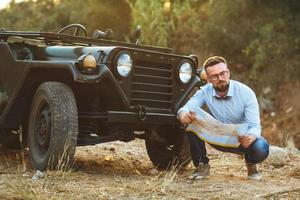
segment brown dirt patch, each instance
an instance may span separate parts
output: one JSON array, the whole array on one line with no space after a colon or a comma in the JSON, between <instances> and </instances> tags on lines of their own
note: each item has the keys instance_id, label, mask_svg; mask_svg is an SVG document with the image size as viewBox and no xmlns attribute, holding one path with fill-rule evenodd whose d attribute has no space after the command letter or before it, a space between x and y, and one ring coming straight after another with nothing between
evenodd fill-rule
<instances>
[{"instance_id":1,"label":"brown dirt patch","mask_svg":"<svg viewBox=\"0 0 300 200\"><path fill-rule=\"evenodd\" d=\"M264 178L261 182L250 181L246 179L246 169L243 158L240 156L229 154L219 152L213 149L209 148L209 156L211 160L211 176L205 180L189 183L186 178L193 170L192 164L182 171L171 170L167 172L149 173L153 167L149 160L144 146L144 142L139 139L129 143L117 142L109 143L100 145L77 148L76 155L76 160L73 171L67 172L48 172L46 178L34 181L30 179L34 173L28 166L28 158L26 154L26 171L22 171L22 162L17 152L5 152L0 155L0 199L77 199L196 199L275 199L279 198L297 199L300 194L300 180L299 175L300 157L292 157L284 167L278 168L264 164L259 165Z\"/></svg>"}]
</instances>

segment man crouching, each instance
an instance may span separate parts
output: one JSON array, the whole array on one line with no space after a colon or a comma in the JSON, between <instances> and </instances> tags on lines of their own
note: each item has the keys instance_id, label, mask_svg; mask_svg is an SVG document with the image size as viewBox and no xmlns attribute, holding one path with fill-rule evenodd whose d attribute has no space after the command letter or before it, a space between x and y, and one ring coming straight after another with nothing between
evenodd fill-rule
<instances>
[{"instance_id":1,"label":"man crouching","mask_svg":"<svg viewBox=\"0 0 300 200\"><path fill-rule=\"evenodd\" d=\"M210 144L214 148L221 151L245 155L245 160L248 172L248 178L252 180L260 180L262 175L258 172L256 164L261 162L267 158L269 153L269 146L266 140L261 135L261 129L259 111L256 95L249 87L242 83L230 79L230 72L228 68L226 60L222 57L218 56L214 56L209 58L205 61L203 66L207 75L208 84L202 87L195 94L183 107L178 110L178 119L184 126L190 123L196 118L195 114L192 110L196 107L201 107L206 105L213 117L221 122L228 124L233 124L248 123L248 130L246 134L238 138L240 145L236 148ZM210 170L209 159L206 151L205 142L196 135L192 133L188 132L188 135L193 163L196 169L194 173L189 178L194 180L197 179L201 179L209 175Z\"/></svg>"}]
</instances>

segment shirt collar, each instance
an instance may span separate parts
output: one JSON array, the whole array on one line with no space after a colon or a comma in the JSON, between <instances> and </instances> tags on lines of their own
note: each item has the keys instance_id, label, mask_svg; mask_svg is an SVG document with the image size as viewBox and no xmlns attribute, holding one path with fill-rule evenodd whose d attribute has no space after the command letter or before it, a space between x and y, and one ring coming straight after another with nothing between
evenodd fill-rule
<instances>
[{"instance_id":1,"label":"shirt collar","mask_svg":"<svg viewBox=\"0 0 300 200\"><path fill-rule=\"evenodd\" d=\"M218 99L227 99L233 96L234 94L233 82L230 80L229 81L229 86L228 91L226 95L227 96L221 97L216 93L216 92L214 88L213 89L213 97L217 98Z\"/></svg>"}]
</instances>

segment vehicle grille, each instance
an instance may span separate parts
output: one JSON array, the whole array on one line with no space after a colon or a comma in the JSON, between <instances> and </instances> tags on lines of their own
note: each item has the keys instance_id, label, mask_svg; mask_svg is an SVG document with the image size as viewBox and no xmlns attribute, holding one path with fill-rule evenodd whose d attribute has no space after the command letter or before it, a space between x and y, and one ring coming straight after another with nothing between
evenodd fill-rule
<instances>
[{"instance_id":1,"label":"vehicle grille","mask_svg":"<svg viewBox=\"0 0 300 200\"><path fill-rule=\"evenodd\" d=\"M154 63L136 60L135 64L134 75L132 80L131 89L131 105L138 105L138 104L153 108L166 109L171 109L172 89L173 80L172 77L172 65L170 64L158 63Z\"/></svg>"}]
</instances>

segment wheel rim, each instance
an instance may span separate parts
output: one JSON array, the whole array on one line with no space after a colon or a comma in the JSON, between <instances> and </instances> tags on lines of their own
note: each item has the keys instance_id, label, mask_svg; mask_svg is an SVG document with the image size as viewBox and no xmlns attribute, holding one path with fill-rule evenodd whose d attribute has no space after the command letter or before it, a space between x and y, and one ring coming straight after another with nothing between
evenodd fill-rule
<instances>
[{"instance_id":1,"label":"wheel rim","mask_svg":"<svg viewBox=\"0 0 300 200\"><path fill-rule=\"evenodd\" d=\"M48 151L50 143L51 129L51 112L49 106L47 102L42 102L39 110L38 110L36 119L34 127L34 135L36 139L36 143L38 146L41 153L44 153Z\"/></svg>"}]
</instances>

